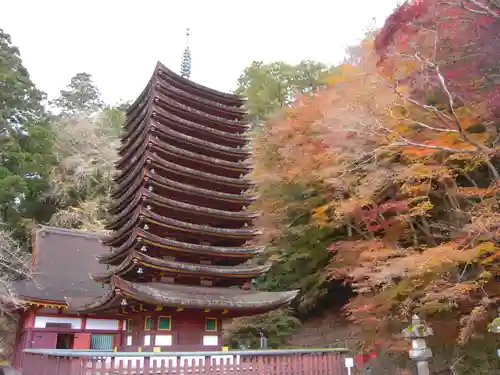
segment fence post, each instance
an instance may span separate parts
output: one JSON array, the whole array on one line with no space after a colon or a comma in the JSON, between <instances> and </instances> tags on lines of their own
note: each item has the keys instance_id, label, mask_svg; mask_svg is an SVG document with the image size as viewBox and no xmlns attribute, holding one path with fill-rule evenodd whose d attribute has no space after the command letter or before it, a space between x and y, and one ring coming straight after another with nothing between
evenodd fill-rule
<instances>
[{"instance_id":1,"label":"fence post","mask_svg":"<svg viewBox=\"0 0 500 375\"><path fill-rule=\"evenodd\" d=\"M500 309L497 311L499 312L498 317L493 320L488 326L489 333L490 332L500 334ZM498 349L497 350L497 354L500 358L500 348Z\"/></svg>"},{"instance_id":2,"label":"fence post","mask_svg":"<svg viewBox=\"0 0 500 375\"><path fill-rule=\"evenodd\" d=\"M429 359L432 358L432 351L427 347L426 338L433 335L433 330L424 324L417 315L413 315L411 325L402 331L403 335L412 341L412 348L409 352L410 359L416 361L417 369L419 375L430 375L429 364Z\"/></svg>"}]
</instances>

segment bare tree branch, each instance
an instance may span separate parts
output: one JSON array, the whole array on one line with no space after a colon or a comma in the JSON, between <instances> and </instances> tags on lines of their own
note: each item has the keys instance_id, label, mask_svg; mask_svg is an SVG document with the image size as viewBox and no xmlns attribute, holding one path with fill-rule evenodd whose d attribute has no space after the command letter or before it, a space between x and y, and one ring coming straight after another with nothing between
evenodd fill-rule
<instances>
[{"instance_id":1,"label":"bare tree branch","mask_svg":"<svg viewBox=\"0 0 500 375\"><path fill-rule=\"evenodd\" d=\"M460 133L456 130L449 129L437 128L432 126L415 120L409 119L404 120L409 123L412 123L428 129L434 131L438 132L455 133Z\"/></svg>"},{"instance_id":2,"label":"bare tree branch","mask_svg":"<svg viewBox=\"0 0 500 375\"><path fill-rule=\"evenodd\" d=\"M479 8L483 10L489 15L495 18L496 18L500 19L500 15L491 9L491 8L477 0L467 0L469 1ZM464 1L462 0L461 3L464 4Z\"/></svg>"},{"instance_id":3,"label":"bare tree branch","mask_svg":"<svg viewBox=\"0 0 500 375\"><path fill-rule=\"evenodd\" d=\"M456 153L475 153L475 150L465 149L453 148L442 146L432 145L428 145L412 141L402 137L402 139L400 142L396 142L391 145L392 147L405 146L411 146L421 148L431 149L444 151Z\"/></svg>"},{"instance_id":4,"label":"bare tree branch","mask_svg":"<svg viewBox=\"0 0 500 375\"><path fill-rule=\"evenodd\" d=\"M60 120L57 125L58 129L55 145L55 152L59 159L59 165L52 170L51 187L47 199L55 201L64 207L53 215L50 221L51 225L69 228L79 228L89 230L101 230L104 225L105 211L113 184L112 177L116 173L115 162L117 158L117 149L119 145L119 139L117 129L122 124L108 124L115 119L105 119L106 113L96 119L88 118L67 118ZM115 120L121 122L121 119Z\"/></svg>"},{"instance_id":5,"label":"bare tree branch","mask_svg":"<svg viewBox=\"0 0 500 375\"><path fill-rule=\"evenodd\" d=\"M414 120L405 120L418 125L437 132L449 132L459 134L465 142L473 146L476 150L461 149L432 145L428 145L412 141L405 138L400 134L390 129L383 127L386 131L397 135L402 140L396 145L408 145L416 147L453 152L473 153L476 152L482 155L488 168L495 180L500 180L500 175L496 167L492 164L490 156L491 149L480 144L471 139L461 126L460 121L456 112L453 96L447 85L446 81L440 70L439 65L417 55L415 57L418 61L423 62L436 73L440 86L447 98L447 103L451 116L448 115L434 106L424 104L415 99L409 97L400 92L397 87L389 85L399 97L417 107L435 114L441 123L445 119L451 122L456 129L455 131L448 129L437 128L427 124Z\"/></svg>"},{"instance_id":6,"label":"bare tree branch","mask_svg":"<svg viewBox=\"0 0 500 375\"><path fill-rule=\"evenodd\" d=\"M7 313L21 306L21 304L17 296L13 287L13 282L18 279L27 277L31 277L29 257L29 254L23 251L19 246L12 238L9 233L2 230L0 230L0 315Z\"/></svg>"},{"instance_id":7,"label":"bare tree branch","mask_svg":"<svg viewBox=\"0 0 500 375\"><path fill-rule=\"evenodd\" d=\"M451 120L451 118L433 105L430 105L424 104L412 98L405 95L399 91L397 86L394 86L389 84L389 87L391 87L397 95L401 97L404 100L424 110L429 111L435 114L437 117L442 118L449 120Z\"/></svg>"},{"instance_id":8,"label":"bare tree branch","mask_svg":"<svg viewBox=\"0 0 500 375\"><path fill-rule=\"evenodd\" d=\"M475 9L469 8L471 7L466 6L466 1L462 0L456 3L446 2L442 2L441 4L457 8L460 8L470 12L477 15L487 15L500 20L500 15L488 6L484 4L477 0L466 0L482 10ZM496 3L495 6L499 6Z\"/></svg>"}]
</instances>

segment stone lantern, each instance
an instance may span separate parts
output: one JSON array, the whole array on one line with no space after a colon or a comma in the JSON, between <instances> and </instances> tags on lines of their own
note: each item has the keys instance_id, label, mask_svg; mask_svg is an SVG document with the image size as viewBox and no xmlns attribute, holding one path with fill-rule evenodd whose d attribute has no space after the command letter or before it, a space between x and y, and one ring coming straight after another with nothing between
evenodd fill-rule
<instances>
[{"instance_id":1,"label":"stone lantern","mask_svg":"<svg viewBox=\"0 0 500 375\"><path fill-rule=\"evenodd\" d=\"M260 332L260 349L267 349L268 347L268 340L264 333Z\"/></svg>"},{"instance_id":2,"label":"stone lantern","mask_svg":"<svg viewBox=\"0 0 500 375\"><path fill-rule=\"evenodd\" d=\"M419 315L413 315L411 325L404 329L402 333L405 337L411 340L412 344L412 348L409 352L409 357L416 362L418 373L420 375L430 375L429 364L429 359L432 358L432 351L427 346L426 338L433 335L433 330L422 322L418 316Z\"/></svg>"}]
</instances>

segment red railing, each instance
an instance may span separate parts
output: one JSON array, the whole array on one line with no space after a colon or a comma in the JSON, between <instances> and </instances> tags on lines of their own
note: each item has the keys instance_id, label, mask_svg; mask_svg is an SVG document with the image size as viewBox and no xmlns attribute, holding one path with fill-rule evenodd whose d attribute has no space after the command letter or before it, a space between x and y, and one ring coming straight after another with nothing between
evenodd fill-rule
<instances>
[{"instance_id":1,"label":"red railing","mask_svg":"<svg viewBox=\"0 0 500 375\"><path fill-rule=\"evenodd\" d=\"M201 375L346 375L343 360L343 355L346 351L342 349L296 350L274 350L196 353L192 352L180 353L146 353L82 351L67 350L31 349L24 352L22 367L22 375L192 375L196 374Z\"/></svg>"}]
</instances>

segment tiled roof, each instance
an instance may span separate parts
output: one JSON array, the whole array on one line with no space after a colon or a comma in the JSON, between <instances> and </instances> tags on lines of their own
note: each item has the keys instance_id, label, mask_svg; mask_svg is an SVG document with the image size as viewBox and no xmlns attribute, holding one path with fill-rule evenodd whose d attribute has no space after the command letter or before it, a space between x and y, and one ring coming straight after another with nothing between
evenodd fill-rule
<instances>
[{"instance_id":1,"label":"tiled roof","mask_svg":"<svg viewBox=\"0 0 500 375\"><path fill-rule=\"evenodd\" d=\"M99 234L75 230L50 227L42 227L36 232L34 257L33 280L23 280L16 283L15 288L18 295L24 299L46 300L57 302L65 302L65 298L97 298L103 295L106 291L102 286L90 279L89 273L105 272L105 267L96 260L97 255L103 255L110 250L101 244Z\"/></svg>"},{"instance_id":2,"label":"tiled roof","mask_svg":"<svg viewBox=\"0 0 500 375\"><path fill-rule=\"evenodd\" d=\"M125 275L137 266L143 265L149 268L157 268L174 274L187 275L200 275L208 277L223 278L250 278L259 276L268 271L271 264L257 265L253 264L242 264L233 266L198 264L158 258L149 256L136 250L132 250L121 264L98 274L92 274L91 276L94 280L102 282L107 282L115 275Z\"/></svg>"},{"instance_id":3,"label":"tiled roof","mask_svg":"<svg viewBox=\"0 0 500 375\"><path fill-rule=\"evenodd\" d=\"M159 305L172 306L180 306L188 308L230 309L235 315L239 311L245 312L254 311L262 312L271 310L287 304L296 297L299 291L275 292L266 292L228 288L194 286L154 282L150 283L138 283L127 281L115 276L112 280L107 293L103 297L96 300L87 302L68 299L69 307L73 310L85 312L108 310L120 307L121 298L126 298L120 293L126 293L128 299L133 299Z\"/></svg>"},{"instance_id":4,"label":"tiled roof","mask_svg":"<svg viewBox=\"0 0 500 375\"><path fill-rule=\"evenodd\" d=\"M231 247L232 246L211 246L184 242L158 236L139 228L135 228L125 242L119 247L110 252L98 257L99 261L104 264L115 264L122 261L131 250L141 247L143 245L154 246L178 253L204 255L210 255L214 257L219 256L223 258L250 258L258 254L262 253L265 247L248 245Z\"/></svg>"}]
</instances>

